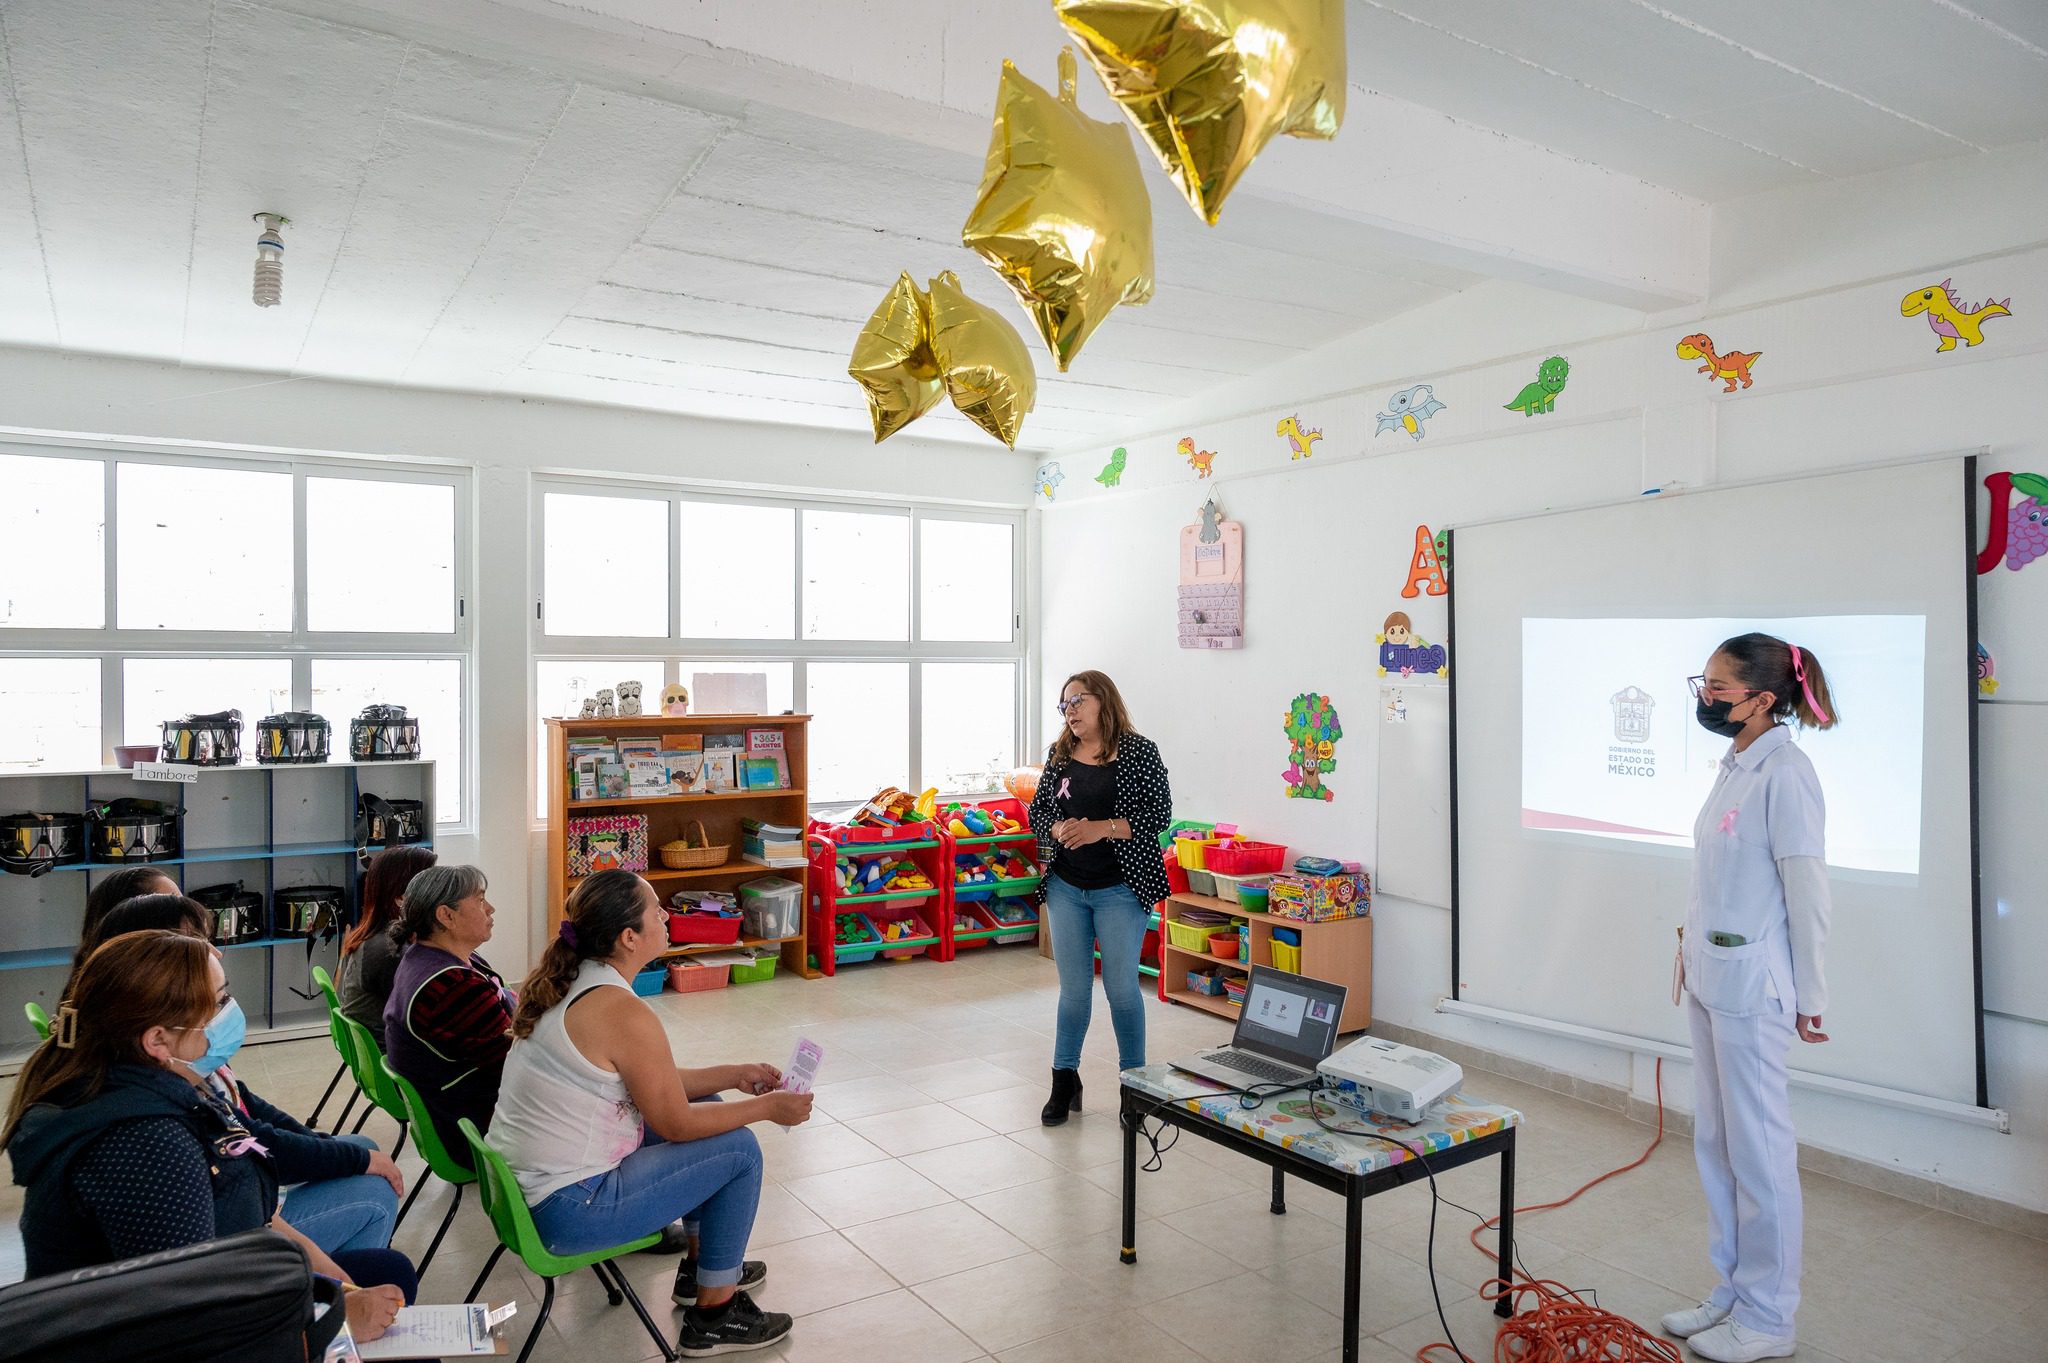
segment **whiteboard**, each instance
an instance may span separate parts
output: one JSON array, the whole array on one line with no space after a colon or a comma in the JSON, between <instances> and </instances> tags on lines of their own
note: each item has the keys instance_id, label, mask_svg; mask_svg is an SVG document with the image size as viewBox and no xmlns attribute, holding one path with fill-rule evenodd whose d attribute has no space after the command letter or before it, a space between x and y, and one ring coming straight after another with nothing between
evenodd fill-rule
<instances>
[{"instance_id":1,"label":"whiteboard","mask_svg":"<svg viewBox=\"0 0 2048 1363\"><path fill-rule=\"evenodd\" d=\"M1447 909L1451 901L1450 802L1450 705L1447 685L1386 681L1379 690L1377 796L1378 826L1374 892Z\"/></svg>"}]
</instances>

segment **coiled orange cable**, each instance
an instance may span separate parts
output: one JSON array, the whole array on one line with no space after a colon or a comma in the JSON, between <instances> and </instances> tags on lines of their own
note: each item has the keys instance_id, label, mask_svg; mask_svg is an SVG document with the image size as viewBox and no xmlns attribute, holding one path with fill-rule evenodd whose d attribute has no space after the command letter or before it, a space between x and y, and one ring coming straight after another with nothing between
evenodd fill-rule
<instances>
[{"instance_id":1,"label":"coiled orange cable","mask_svg":"<svg viewBox=\"0 0 2048 1363\"><path fill-rule=\"evenodd\" d=\"M1501 1323L1494 1340L1493 1363L1672 1363L1684 1363L1679 1347L1620 1315L1603 1310L1563 1283L1532 1278L1510 1265L1511 1287L1490 1279L1481 1289L1481 1298L1492 1303L1511 1293L1518 1313ZM1561 1200L1515 1209L1516 1217L1566 1206L1594 1186L1644 1165L1665 1137L1660 1057L1654 1067L1658 1117L1656 1136L1639 1158L1590 1180ZM1465 1363L1475 1362L1448 1342L1438 1341L1424 1346L1414 1355L1418 1363L1435 1363L1440 1351ZM1470 1242L1484 1255L1478 1236L1498 1225L1499 1216L1484 1218L1471 1231Z\"/></svg>"}]
</instances>

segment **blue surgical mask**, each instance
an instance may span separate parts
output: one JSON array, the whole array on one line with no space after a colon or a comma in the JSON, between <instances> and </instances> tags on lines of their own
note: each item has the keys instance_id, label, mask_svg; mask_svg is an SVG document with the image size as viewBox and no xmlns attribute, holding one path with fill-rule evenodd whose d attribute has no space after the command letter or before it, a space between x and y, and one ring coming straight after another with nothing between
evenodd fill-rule
<instances>
[{"instance_id":1,"label":"blue surgical mask","mask_svg":"<svg viewBox=\"0 0 2048 1363\"><path fill-rule=\"evenodd\" d=\"M209 1075L223 1066L240 1050L246 1035L246 1018L238 1002L231 998L203 1028L208 1048L199 1058L184 1063L200 1076Z\"/></svg>"}]
</instances>

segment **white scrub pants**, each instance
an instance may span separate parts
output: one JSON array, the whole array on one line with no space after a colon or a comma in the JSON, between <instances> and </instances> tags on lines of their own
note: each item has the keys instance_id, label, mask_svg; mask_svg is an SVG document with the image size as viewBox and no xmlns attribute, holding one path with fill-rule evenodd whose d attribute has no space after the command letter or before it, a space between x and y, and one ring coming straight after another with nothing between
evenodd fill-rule
<instances>
[{"instance_id":1,"label":"white scrub pants","mask_svg":"<svg viewBox=\"0 0 2048 1363\"><path fill-rule=\"evenodd\" d=\"M1711 1261L1720 1279L1709 1301L1746 1328L1777 1337L1792 1337L1800 1290L1803 1219L1795 1134L1789 1113L1786 1058L1795 1030L1793 1013L1735 1016L1707 1010L1687 991L1685 998L1693 1048L1695 1087L1695 1155L1708 1207Z\"/></svg>"}]
</instances>

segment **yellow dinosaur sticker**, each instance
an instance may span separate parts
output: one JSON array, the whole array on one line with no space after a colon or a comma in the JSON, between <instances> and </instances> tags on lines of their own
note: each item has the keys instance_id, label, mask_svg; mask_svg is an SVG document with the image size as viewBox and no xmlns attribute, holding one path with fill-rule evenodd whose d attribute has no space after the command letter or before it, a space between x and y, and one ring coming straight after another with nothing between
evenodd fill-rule
<instances>
[{"instance_id":1,"label":"yellow dinosaur sticker","mask_svg":"<svg viewBox=\"0 0 2048 1363\"><path fill-rule=\"evenodd\" d=\"M1936 352L1953 351L1959 338L1967 346L1975 346L1983 341L1982 325L1988 320L2011 315L2010 297L2003 300L1989 299L1974 308L1966 306L1954 289L1951 277L1939 283L1910 291L1902 300L1900 311L1903 318L1925 314L1929 326L1940 339Z\"/></svg>"}]
</instances>

